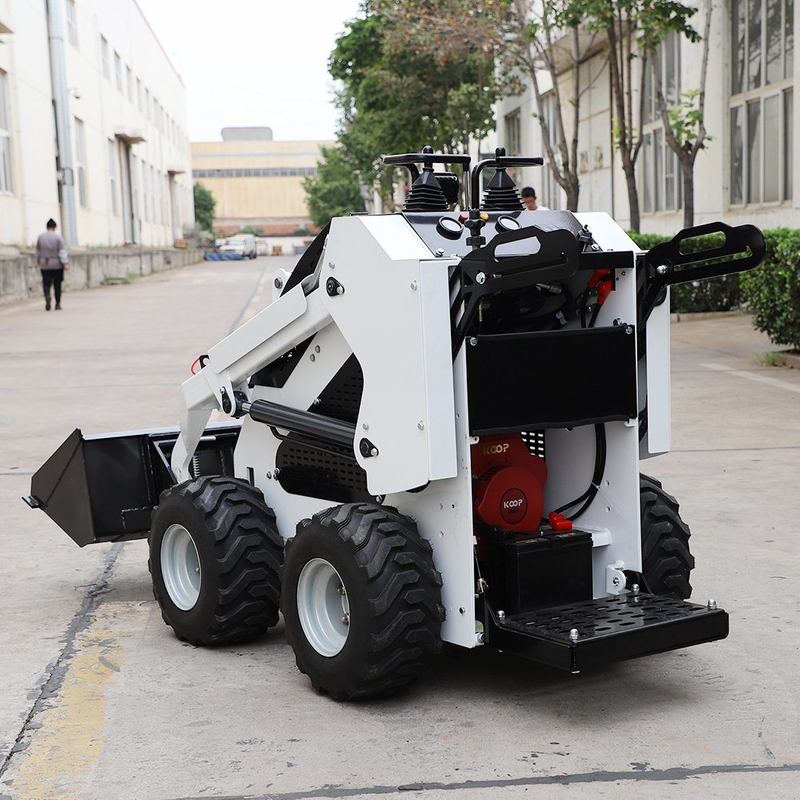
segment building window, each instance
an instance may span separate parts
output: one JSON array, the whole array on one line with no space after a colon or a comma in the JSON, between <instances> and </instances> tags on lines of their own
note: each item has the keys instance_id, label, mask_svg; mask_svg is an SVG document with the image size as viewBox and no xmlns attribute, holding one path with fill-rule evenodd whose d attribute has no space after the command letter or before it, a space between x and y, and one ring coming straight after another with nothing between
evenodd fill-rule
<instances>
[{"instance_id":1,"label":"building window","mask_svg":"<svg viewBox=\"0 0 800 800\"><path fill-rule=\"evenodd\" d=\"M149 121L150 117L150 94L149 89L145 88L144 93L144 102L145 106L144 111L146 116Z\"/></svg>"},{"instance_id":2,"label":"building window","mask_svg":"<svg viewBox=\"0 0 800 800\"><path fill-rule=\"evenodd\" d=\"M128 100L132 103L134 99L133 94L133 78L132 71L130 67L126 67L126 80L127 96Z\"/></svg>"},{"instance_id":3,"label":"building window","mask_svg":"<svg viewBox=\"0 0 800 800\"><path fill-rule=\"evenodd\" d=\"M121 92L123 91L123 69L122 60L120 56L117 52L114 52L115 76L117 89Z\"/></svg>"},{"instance_id":4,"label":"building window","mask_svg":"<svg viewBox=\"0 0 800 800\"><path fill-rule=\"evenodd\" d=\"M118 215L117 169L117 149L115 139L108 139L107 146L107 154L111 196L111 210L114 215Z\"/></svg>"},{"instance_id":5,"label":"building window","mask_svg":"<svg viewBox=\"0 0 800 800\"><path fill-rule=\"evenodd\" d=\"M638 175L641 185L642 213L653 213L678 210L682 205L682 182L679 162L676 154L666 141L661 113L656 94L652 61L646 60L644 64L645 76L643 106L643 133L641 163ZM680 35L671 31L659 46L659 58L662 90L667 107L679 104L681 92L681 58Z\"/></svg>"},{"instance_id":6,"label":"building window","mask_svg":"<svg viewBox=\"0 0 800 800\"><path fill-rule=\"evenodd\" d=\"M12 192L10 140L10 128L8 87L7 74L0 70L0 192Z\"/></svg>"},{"instance_id":7,"label":"building window","mask_svg":"<svg viewBox=\"0 0 800 800\"><path fill-rule=\"evenodd\" d=\"M78 183L78 187L79 203L81 207L88 208L88 198L86 168L87 151L84 122L75 117L75 149Z\"/></svg>"},{"instance_id":8,"label":"building window","mask_svg":"<svg viewBox=\"0 0 800 800\"><path fill-rule=\"evenodd\" d=\"M110 73L109 50L107 41L102 35L100 39L101 49L101 56L103 76L110 81Z\"/></svg>"},{"instance_id":9,"label":"building window","mask_svg":"<svg viewBox=\"0 0 800 800\"><path fill-rule=\"evenodd\" d=\"M75 0L67 0L66 9L66 20L68 39L71 44L76 47L78 46L77 13Z\"/></svg>"},{"instance_id":10,"label":"building window","mask_svg":"<svg viewBox=\"0 0 800 800\"><path fill-rule=\"evenodd\" d=\"M508 155L521 155L521 118L520 109L519 108L505 116L505 140L506 151Z\"/></svg>"},{"instance_id":11,"label":"building window","mask_svg":"<svg viewBox=\"0 0 800 800\"><path fill-rule=\"evenodd\" d=\"M142 87L141 80L137 78L136 81L136 101L139 112L142 110Z\"/></svg>"},{"instance_id":12,"label":"building window","mask_svg":"<svg viewBox=\"0 0 800 800\"><path fill-rule=\"evenodd\" d=\"M793 133L793 45L794 0L732 0L731 29L731 95L729 111L729 135L730 147L729 170L729 199L731 205L782 203L792 199Z\"/></svg>"}]
</instances>

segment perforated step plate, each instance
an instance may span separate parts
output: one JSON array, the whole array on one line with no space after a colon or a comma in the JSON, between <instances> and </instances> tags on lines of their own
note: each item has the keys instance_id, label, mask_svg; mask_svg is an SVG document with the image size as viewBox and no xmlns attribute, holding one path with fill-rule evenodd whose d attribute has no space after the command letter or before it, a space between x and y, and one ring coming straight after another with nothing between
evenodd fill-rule
<instances>
[{"instance_id":1,"label":"perforated step plate","mask_svg":"<svg viewBox=\"0 0 800 800\"><path fill-rule=\"evenodd\" d=\"M556 667L574 672L599 665L685 647L725 638L728 633L728 616L725 611L667 597L625 594L534 611L506 618L490 628L489 643L503 650L513 652ZM570 634L577 630L577 637L573 639Z\"/></svg>"}]
</instances>

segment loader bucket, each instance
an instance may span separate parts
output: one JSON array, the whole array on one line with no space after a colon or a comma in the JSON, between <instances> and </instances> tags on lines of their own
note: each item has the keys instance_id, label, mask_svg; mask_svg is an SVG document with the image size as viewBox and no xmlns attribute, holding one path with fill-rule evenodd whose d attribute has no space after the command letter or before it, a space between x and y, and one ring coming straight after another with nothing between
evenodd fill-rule
<instances>
[{"instance_id":1,"label":"loader bucket","mask_svg":"<svg viewBox=\"0 0 800 800\"><path fill-rule=\"evenodd\" d=\"M109 434L85 437L77 428L31 478L31 496L22 499L33 508L40 508L81 547L91 543L128 540L146 537L149 530L152 512L158 503L160 493L176 482L169 466L169 457L179 434L178 428ZM240 429L239 425L210 426L202 437L195 461L195 474L233 474L233 451Z\"/></svg>"}]
</instances>

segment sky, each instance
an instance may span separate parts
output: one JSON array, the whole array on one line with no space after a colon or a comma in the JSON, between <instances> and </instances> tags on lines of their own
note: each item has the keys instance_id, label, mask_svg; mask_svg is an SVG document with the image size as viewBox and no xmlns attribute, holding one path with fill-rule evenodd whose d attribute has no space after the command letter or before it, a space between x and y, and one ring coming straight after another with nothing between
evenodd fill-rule
<instances>
[{"instance_id":1,"label":"sky","mask_svg":"<svg viewBox=\"0 0 800 800\"><path fill-rule=\"evenodd\" d=\"M346 22L358 15L361 0L176 0L136 0L186 85L189 136L191 141L219 141L221 128L228 126L269 126L276 140L334 139L336 127L336 111L332 103L332 82L327 71L327 60Z\"/></svg>"}]
</instances>

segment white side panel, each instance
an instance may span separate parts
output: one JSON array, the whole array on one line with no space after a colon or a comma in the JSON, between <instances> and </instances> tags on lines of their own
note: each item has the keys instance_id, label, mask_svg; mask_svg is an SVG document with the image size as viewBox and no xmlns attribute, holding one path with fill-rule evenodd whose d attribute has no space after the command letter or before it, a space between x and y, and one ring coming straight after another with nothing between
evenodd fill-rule
<instances>
[{"instance_id":1,"label":"white side panel","mask_svg":"<svg viewBox=\"0 0 800 800\"><path fill-rule=\"evenodd\" d=\"M442 595L446 616L442 630L442 640L465 647L474 647L478 644L475 624L475 577L473 543L474 527L472 504L471 462L466 401L466 369L465 348L463 348L454 365L455 378L456 430L458 465L457 475L451 479L434 482L420 493L403 493L387 496L384 503L396 507L416 521L420 534L432 544L435 567L441 572L443 580Z\"/></svg>"},{"instance_id":2,"label":"white side panel","mask_svg":"<svg viewBox=\"0 0 800 800\"><path fill-rule=\"evenodd\" d=\"M641 446L642 457L667 453L671 446L671 387L670 364L670 300L668 288L665 302L653 309L646 327L646 394L648 421L647 435Z\"/></svg>"},{"instance_id":3,"label":"white side panel","mask_svg":"<svg viewBox=\"0 0 800 800\"><path fill-rule=\"evenodd\" d=\"M429 253L402 216L370 218L357 216L333 220L320 282L322 288L331 276L345 288L343 294L322 297L328 311L360 362L364 376L364 388L357 428L356 457L366 472L369 491L376 496L423 486L431 480L449 478L456 474L456 451L453 437L454 411L434 398L452 396L452 368L441 369L441 342L425 343L422 292L430 291L425 314L433 327L442 325L435 320L438 313L446 323L449 318L446 263L442 261L440 275L431 270L422 280L419 252ZM361 437L368 439L378 449L378 456L364 458L357 448ZM404 256L393 260L390 254Z\"/></svg>"},{"instance_id":4,"label":"white side panel","mask_svg":"<svg viewBox=\"0 0 800 800\"><path fill-rule=\"evenodd\" d=\"M455 475L453 456L456 452L456 428L453 412L455 406L449 304L448 273L448 262L438 260L420 262L420 291L421 295L423 340L426 380L425 385L428 429L429 468L431 479L451 477Z\"/></svg>"}]
</instances>

